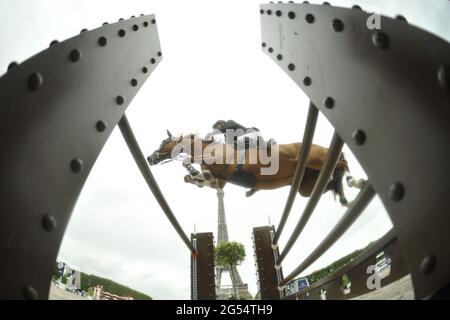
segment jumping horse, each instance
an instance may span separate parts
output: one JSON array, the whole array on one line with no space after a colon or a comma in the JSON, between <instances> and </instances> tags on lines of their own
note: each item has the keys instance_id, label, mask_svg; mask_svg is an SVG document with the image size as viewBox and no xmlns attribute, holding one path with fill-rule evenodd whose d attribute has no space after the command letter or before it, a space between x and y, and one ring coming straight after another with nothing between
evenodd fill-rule
<instances>
[{"instance_id":1,"label":"jumping horse","mask_svg":"<svg viewBox=\"0 0 450 320\"><path fill-rule=\"evenodd\" d=\"M262 167L267 169L270 165L259 156L251 158L251 150L247 149L236 152L235 146L214 141L206 141L195 134L175 137L167 130L168 136L154 153L148 157L148 161L151 166L173 160L181 156L186 155L184 164L191 174L185 177L185 182L194 184L200 187L207 186L219 189L223 189L226 184L230 183L257 191L262 190L271 190L291 185L298 161L298 155L303 143L281 144L276 146L279 165L276 173L270 175L262 174ZM313 144L309 153L303 179L298 192L302 197L309 197L311 194L326 158L328 149ZM349 173L348 164L342 153L324 193L331 191L334 195L339 197L340 203L346 207L348 203L344 193L343 182L344 175ZM358 181L348 176L347 181L349 186L361 188L364 181ZM202 173L192 167L191 163L201 164ZM273 146L268 151L270 155L275 150Z\"/></svg>"}]
</instances>

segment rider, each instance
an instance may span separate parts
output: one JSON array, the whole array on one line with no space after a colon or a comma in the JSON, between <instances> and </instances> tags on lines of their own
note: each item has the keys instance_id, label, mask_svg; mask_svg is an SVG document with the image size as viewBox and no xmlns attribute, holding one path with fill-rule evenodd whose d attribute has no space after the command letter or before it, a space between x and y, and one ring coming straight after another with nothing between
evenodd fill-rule
<instances>
[{"instance_id":1,"label":"rider","mask_svg":"<svg viewBox=\"0 0 450 320\"><path fill-rule=\"evenodd\" d=\"M214 131L211 133L209 133L205 139L207 140L211 139L212 136L217 135L225 136L225 144L233 144L237 149L248 148L254 148L259 147L266 146L270 148L270 144L274 142L271 139L268 143L264 141L259 129L254 127L248 128L238 123L233 120L223 121L225 120L219 120L212 127ZM231 130L233 134L233 139L231 142L229 139L230 137L226 134Z\"/></svg>"},{"instance_id":2,"label":"rider","mask_svg":"<svg viewBox=\"0 0 450 320\"><path fill-rule=\"evenodd\" d=\"M208 134L205 140L210 140L213 136L218 135L225 136L225 144L233 144L235 148L240 150L245 149L263 147L271 148L271 144L276 142L272 139L267 142L263 139L259 129L254 127L248 128L238 123L233 120L223 121L225 120L218 120L213 126L213 132ZM253 196L257 191L254 187L246 193L247 197ZM244 166L242 164L237 164L237 172L240 172ZM233 138L230 142L230 137L227 133L231 130L233 134L232 137Z\"/></svg>"}]
</instances>

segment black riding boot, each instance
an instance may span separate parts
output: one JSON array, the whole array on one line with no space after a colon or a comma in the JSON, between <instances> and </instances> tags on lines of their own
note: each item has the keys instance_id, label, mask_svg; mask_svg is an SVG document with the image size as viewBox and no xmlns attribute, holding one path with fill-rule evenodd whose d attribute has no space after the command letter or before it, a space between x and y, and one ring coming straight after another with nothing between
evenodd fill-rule
<instances>
[{"instance_id":1,"label":"black riding boot","mask_svg":"<svg viewBox=\"0 0 450 320\"><path fill-rule=\"evenodd\" d=\"M254 188L252 188L252 189L246 192L246 197L248 198L252 196L257 192L258 192L258 190Z\"/></svg>"}]
</instances>

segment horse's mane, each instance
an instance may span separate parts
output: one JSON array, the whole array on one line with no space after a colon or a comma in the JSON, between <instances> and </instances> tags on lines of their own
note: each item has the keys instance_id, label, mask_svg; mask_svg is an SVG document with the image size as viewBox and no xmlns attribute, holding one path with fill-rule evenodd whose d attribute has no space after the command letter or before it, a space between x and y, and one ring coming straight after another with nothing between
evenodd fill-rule
<instances>
[{"instance_id":1,"label":"horse's mane","mask_svg":"<svg viewBox=\"0 0 450 320\"><path fill-rule=\"evenodd\" d=\"M182 133L181 136L181 137L185 138L190 137L194 137L195 139L199 138L197 139L202 139L200 135L197 133L190 133L186 134Z\"/></svg>"}]
</instances>

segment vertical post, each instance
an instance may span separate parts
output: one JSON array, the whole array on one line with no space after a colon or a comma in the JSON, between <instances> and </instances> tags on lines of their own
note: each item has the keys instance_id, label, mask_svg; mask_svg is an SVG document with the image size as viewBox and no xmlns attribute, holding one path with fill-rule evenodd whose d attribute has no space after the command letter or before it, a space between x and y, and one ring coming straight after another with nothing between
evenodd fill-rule
<instances>
[{"instance_id":1,"label":"vertical post","mask_svg":"<svg viewBox=\"0 0 450 320\"><path fill-rule=\"evenodd\" d=\"M277 229L273 242L274 245L277 245L288 218L293 206L297 194L302 182L308 158L313 140L317 122L319 111L311 101L310 103L309 110L307 120L303 137L303 141L302 146L299 151L298 157L298 161L288 198L285 205L280 222Z\"/></svg>"},{"instance_id":2,"label":"vertical post","mask_svg":"<svg viewBox=\"0 0 450 320\"><path fill-rule=\"evenodd\" d=\"M196 251L191 256L191 300L215 300L216 298L214 267L214 256L213 233L198 233L191 235L192 244Z\"/></svg>"},{"instance_id":3,"label":"vertical post","mask_svg":"<svg viewBox=\"0 0 450 320\"><path fill-rule=\"evenodd\" d=\"M229 239L226 220L225 214L224 197L224 192L221 188L217 190L218 206L218 221L217 242L217 246L223 242L227 242ZM228 269L220 266L216 266L216 286L218 291L218 295L220 296L221 290L221 281L223 272L224 272Z\"/></svg>"},{"instance_id":4,"label":"vertical post","mask_svg":"<svg viewBox=\"0 0 450 320\"><path fill-rule=\"evenodd\" d=\"M275 267L279 253L278 248L272 248L272 241L275 234L275 228L272 226L265 226L263 227L258 227L253 229L253 237L257 274L258 284L261 300L278 300L282 297L282 293L278 288L280 283L283 279L282 268L276 269Z\"/></svg>"},{"instance_id":5,"label":"vertical post","mask_svg":"<svg viewBox=\"0 0 450 320\"><path fill-rule=\"evenodd\" d=\"M223 242L227 242L229 239L227 225L225 213L224 198L224 193L223 189L218 189L217 191L218 205L218 236L217 243L219 244Z\"/></svg>"}]
</instances>

